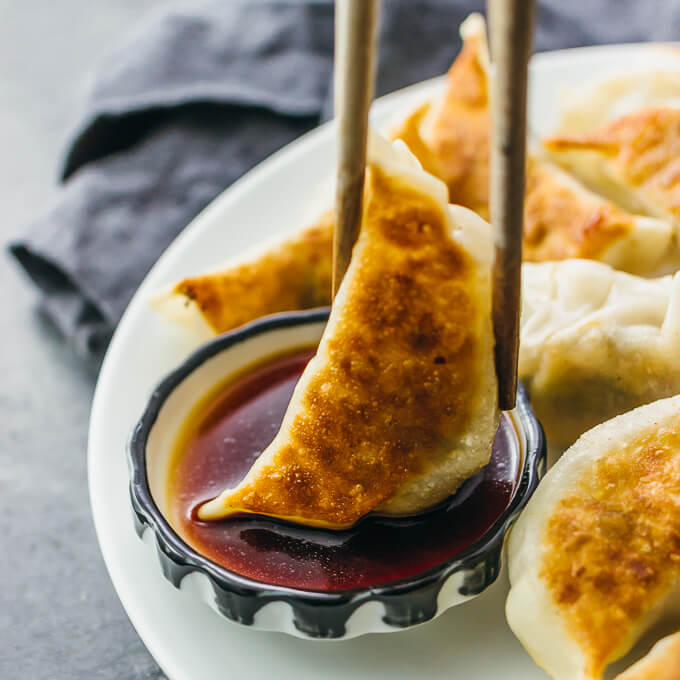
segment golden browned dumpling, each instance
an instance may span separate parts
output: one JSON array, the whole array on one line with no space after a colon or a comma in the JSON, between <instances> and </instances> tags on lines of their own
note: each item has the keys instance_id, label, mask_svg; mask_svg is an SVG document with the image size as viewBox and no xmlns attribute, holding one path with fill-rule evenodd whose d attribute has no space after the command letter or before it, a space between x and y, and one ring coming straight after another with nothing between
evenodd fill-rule
<instances>
[{"instance_id":1,"label":"golden browned dumpling","mask_svg":"<svg viewBox=\"0 0 680 680\"><path fill-rule=\"evenodd\" d=\"M675 225L680 225L680 110L673 108L646 108L627 114L590 131L571 134L558 134L544 140L545 146L555 160L589 184L630 210L673 221Z\"/></svg>"},{"instance_id":2,"label":"golden browned dumpling","mask_svg":"<svg viewBox=\"0 0 680 680\"><path fill-rule=\"evenodd\" d=\"M311 226L265 247L255 254L246 256L220 270L181 280L170 289L157 296L152 304L167 318L178 321L206 336L228 331L262 316L280 312L325 306L330 304L332 235L332 215L327 211Z\"/></svg>"},{"instance_id":3,"label":"golden browned dumpling","mask_svg":"<svg viewBox=\"0 0 680 680\"><path fill-rule=\"evenodd\" d=\"M449 202L470 208L484 218L488 218L489 150L489 114L488 53L485 22L481 15L473 14L460 26L464 46L447 74L446 88L442 96L422 106L391 131L390 137L402 139L421 162L424 169L443 180L449 189Z\"/></svg>"},{"instance_id":4,"label":"golden browned dumpling","mask_svg":"<svg viewBox=\"0 0 680 680\"><path fill-rule=\"evenodd\" d=\"M648 654L624 672L617 676L615 680L678 680L680 676L680 632L668 636L657 642Z\"/></svg>"},{"instance_id":5,"label":"golden browned dumpling","mask_svg":"<svg viewBox=\"0 0 680 680\"><path fill-rule=\"evenodd\" d=\"M680 264L680 256L675 239L675 230L669 221L631 214L591 191L553 164L530 156L527 160L527 174L523 250L523 260L534 262L579 258L603 261L620 270L643 276L659 275L676 270Z\"/></svg>"},{"instance_id":6,"label":"golden browned dumpling","mask_svg":"<svg viewBox=\"0 0 680 680\"><path fill-rule=\"evenodd\" d=\"M643 406L596 427L582 436L562 457L541 482L511 534L508 547L510 586L506 609L509 625L539 666L556 680L599 679L609 663L624 656L642 634L664 617L680 610L680 397L673 397Z\"/></svg>"},{"instance_id":7,"label":"golden browned dumpling","mask_svg":"<svg viewBox=\"0 0 680 680\"><path fill-rule=\"evenodd\" d=\"M336 297L328 324L316 353L299 380L279 433L238 486L199 508L199 517L207 521L241 513L256 513L334 529L346 528L371 511L395 514L415 513L443 500L489 461L498 418L490 309L490 272L491 246L488 225L470 211L447 206L445 185L422 170L404 147L399 151L376 135L371 140L362 226L349 268Z\"/></svg>"}]
</instances>

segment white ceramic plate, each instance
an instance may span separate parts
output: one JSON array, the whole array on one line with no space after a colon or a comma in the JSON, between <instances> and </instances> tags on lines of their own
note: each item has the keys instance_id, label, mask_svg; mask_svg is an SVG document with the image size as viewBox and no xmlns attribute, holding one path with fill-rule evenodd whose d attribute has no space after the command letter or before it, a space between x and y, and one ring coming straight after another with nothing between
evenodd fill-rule
<instances>
[{"instance_id":1,"label":"white ceramic plate","mask_svg":"<svg viewBox=\"0 0 680 680\"><path fill-rule=\"evenodd\" d=\"M269 158L213 202L172 244L152 269L127 309L110 346L100 374L92 410L89 441L89 482L92 510L101 549L115 587L130 618L147 647L171 680L208 680L230 678L324 679L339 678L480 678L512 680L545 679L508 629L503 612L508 578L504 575L479 598L450 610L432 622L411 630L339 642L307 641L276 633L258 632L221 619L204 604L175 589L161 576L158 564L134 532L129 501L125 449L126 440L156 382L183 359L197 344L194 339L158 318L146 305L150 294L181 276L194 274L278 232L289 231L310 215L310 197L321 192L319 179L328 176L334 161L333 126L326 124ZM630 65L649 54L650 46L630 45L576 49L536 55L531 70L530 127L535 134L545 133L554 125L559 88L579 85L596 74ZM375 101L373 123L379 126L441 87L441 80L420 84Z\"/></svg>"}]
</instances>

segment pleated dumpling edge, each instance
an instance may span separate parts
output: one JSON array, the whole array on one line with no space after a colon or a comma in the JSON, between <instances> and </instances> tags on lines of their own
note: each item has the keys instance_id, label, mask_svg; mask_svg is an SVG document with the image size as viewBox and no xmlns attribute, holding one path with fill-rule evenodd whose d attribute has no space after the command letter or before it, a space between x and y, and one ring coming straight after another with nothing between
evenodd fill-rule
<instances>
[{"instance_id":1,"label":"pleated dumpling edge","mask_svg":"<svg viewBox=\"0 0 680 680\"><path fill-rule=\"evenodd\" d=\"M588 260L568 260L560 262L524 263L522 269L522 311L520 329L519 376L529 393L534 411L544 428L553 453L561 452L574 442L583 432L602 422L643 404L680 393L680 274L653 279L648 279L617 271L605 264Z\"/></svg>"}]
</instances>

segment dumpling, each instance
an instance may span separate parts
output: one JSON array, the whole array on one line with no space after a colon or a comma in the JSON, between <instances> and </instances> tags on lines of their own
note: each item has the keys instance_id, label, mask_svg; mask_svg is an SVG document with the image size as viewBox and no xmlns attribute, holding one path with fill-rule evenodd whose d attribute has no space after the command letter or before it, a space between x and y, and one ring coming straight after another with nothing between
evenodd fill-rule
<instances>
[{"instance_id":1,"label":"dumpling","mask_svg":"<svg viewBox=\"0 0 680 680\"><path fill-rule=\"evenodd\" d=\"M466 209L448 206L446 185L422 170L403 145L396 149L380 137L371 137L361 233L315 357L310 361L297 385L280 430L240 484L199 508L199 518L209 520L242 513L256 513L332 529L347 528L367 513L410 514L428 508L455 492L460 484L488 463L499 418L490 311L491 238L488 224Z\"/></svg>"},{"instance_id":2,"label":"dumpling","mask_svg":"<svg viewBox=\"0 0 680 680\"><path fill-rule=\"evenodd\" d=\"M646 108L625 115L601 126L579 133L554 135L544 140L544 146L554 160L579 177L585 182L629 210L671 221L677 229L680 224L680 108ZM679 258L676 251L675 265Z\"/></svg>"},{"instance_id":3,"label":"dumpling","mask_svg":"<svg viewBox=\"0 0 680 680\"><path fill-rule=\"evenodd\" d=\"M181 280L155 297L151 304L166 318L181 323L206 337L228 331L262 316L280 312L326 306L330 303L332 260L332 216L330 211L323 214L313 225L235 261L216 271Z\"/></svg>"},{"instance_id":4,"label":"dumpling","mask_svg":"<svg viewBox=\"0 0 680 680\"><path fill-rule=\"evenodd\" d=\"M604 264L586 260L569 260L549 263L524 263L522 273L522 309L520 327L519 376L527 388L535 411L544 428L552 451L562 451L591 427L639 405L680 393L680 274L653 279L646 279L616 271Z\"/></svg>"},{"instance_id":5,"label":"dumpling","mask_svg":"<svg viewBox=\"0 0 680 680\"><path fill-rule=\"evenodd\" d=\"M607 665L625 655L640 636L665 616L680 612L680 396L650 403L596 427L582 436L544 477L509 537L508 560L511 587L506 604L508 624L538 665L556 680L587 680L600 678Z\"/></svg>"},{"instance_id":6,"label":"dumpling","mask_svg":"<svg viewBox=\"0 0 680 680\"><path fill-rule=\"evenodd\" d=\"M576 179L555 166L534 150L534 143L528 155L524 225L523 258L529 261L563 260L569 258L584 258L604 261L619 269L640 275L655 276L673 271L680 267L680 250L677 246L674 227L669 221L631 214L615 205L609 200L588 190ZM449 201L470 208L487 219L488 215L489 154L489 61L485 23L481 15L473 14L461 25L463 49L451 67L443 95L425 103L392 130L392 137L402 139L418 158L425 169L445 181L449 189Z\"/></svg>"},{"instance_id":7,"label":"dumpling","mask_svg":"<svg viewBox=\"0 0 680 680\"><path fill-rule=\"evenodd\" d=\"M673 226L673 246L669 252L665 273L680 269L678 234L680 226L680 162L677 157L680 146L680 52L675 48L657 46L648 48L634 63L625 63L625 70L605 74L575 91L563 92L561 119L554 134L543 141L551 158L596 190L607 196L625 209L665 220Z\"/></svg>"},{"instance_id":8,"label":"dumpling","mask_svg":"<svg viewBox=\"0 0 680 680\"><path fill-rule=\"evenodd\" d=\"M616 676L615 680L678 680L680 676L680 632L668 636L657 642L648 654L624 672Z\"/></svg>"},{"instance_id":9,"label":"dumpling","mask_svg":"<svg viewBox=\"0 0 680 680\"><path fill-rule=\"evenodd\" d=\"M617 269L642 276L656 276L676 271L680 266L680 252L676 240L674 227L669 221L631 214L589 190L572 177L554 165L533 155L527 158L527 171L524 222L523 255L525 261L539 262L575 258L582 258L602 261Z\"/></svg>"},{"instance_id":10,"label":"dumpling","mask_svg":"<svg viewBox=\"0 0 680 680\"><path fill-rule=\"evenodd\" d=\"M488 77L489 61L485 21L480 14L472 14L461 24L460 31L463 42L462 50L453 63L447 75L446 87L442 96L425 103L392 130L389 137L403 140L420 161L424 169L444 181L449 189L449 202L467 207L486 219L488 214L489 154L489 88Z\"/></svg>"}]
</instances>

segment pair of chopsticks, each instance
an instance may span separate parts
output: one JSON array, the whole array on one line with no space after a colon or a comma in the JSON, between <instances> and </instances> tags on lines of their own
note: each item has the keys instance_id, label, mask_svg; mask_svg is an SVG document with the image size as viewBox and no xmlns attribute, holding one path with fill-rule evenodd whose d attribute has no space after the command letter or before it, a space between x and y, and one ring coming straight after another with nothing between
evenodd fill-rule
<instances>
[{"instance_id":1,"label":"pair of chopsticks","mask_svg":"<svg viewBox=\"0 0 680 680\"><path fill-rule=\"evenodd\" d=\"M500 409L513 409L516 400L518 355L522 228L525 174L527 71L533 22L533 0L487 0L491 48L495 70L493 74L490 183L490 214L495 236L495 259L493 275L493 323L495 339L495 357ZM365 170L369 107L374 95L376 46L379 0L336 0L335 102L337 125L337 174L333 252L333 298L339 287L350 260L360 225Z\"/></svg>"}]
</instances>

